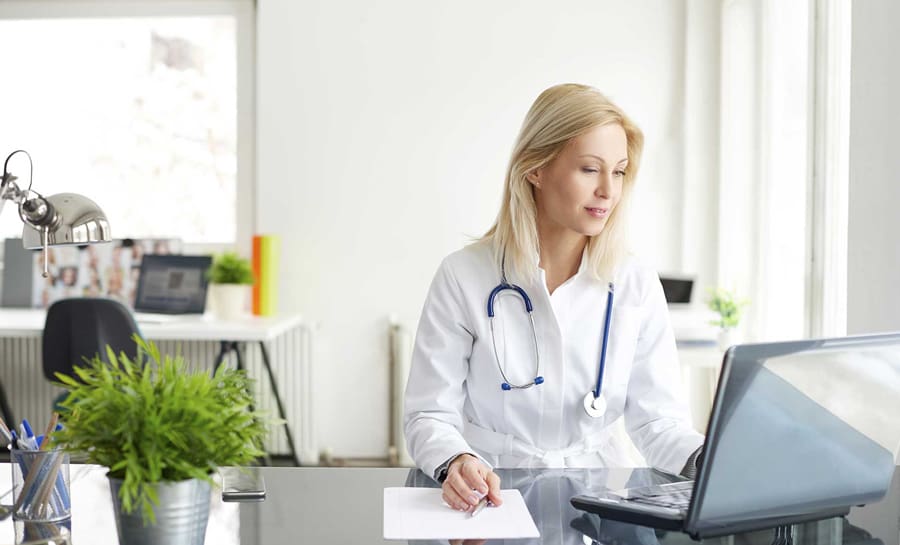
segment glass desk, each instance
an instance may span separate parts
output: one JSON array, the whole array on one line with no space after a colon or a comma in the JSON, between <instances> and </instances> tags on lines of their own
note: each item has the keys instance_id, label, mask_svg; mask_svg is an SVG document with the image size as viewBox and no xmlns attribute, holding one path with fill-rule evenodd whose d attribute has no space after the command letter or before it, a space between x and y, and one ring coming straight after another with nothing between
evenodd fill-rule
<instances>
[{"instance_id":1,"label":"glass desk","mask_svg":"<svg viewBox=\"0 0 900 545\"><path fill-rule=\"evenodd\" d=\"M294 543L327 544L360 544L393 543L382 540L383 488L401 486L438 486L419 471L396 468L294 468L262 467L267 489L266 501L258 503L222 503L217 492L212 499L206 543L220 545L258 545ZM686 545L694 542L685 534L666 532L602 519L572 508L568 500L574 494L649 482L651 470L573 470L500 470L504 488L516 488L521 491L541 534L537 540L509 540L509 543L522 544ZM896 472L889 496L880 502L852 510L849 517L793 526L793 537L795 545L900 545L900 472ZM116 530L104 468L73 464L71 468L73 508L70 543L100 545L117 543ZM763 531L704 540L717 545L769 545L773 543L774 532ZM8 518L0 522L0 545L16 543L17 524L21 540L22 525ZM0 464L0 494L10 489L11 474L9 464ZM10 494L0 498L0 503L11 503Z\"/></svg>"}]
</instances>

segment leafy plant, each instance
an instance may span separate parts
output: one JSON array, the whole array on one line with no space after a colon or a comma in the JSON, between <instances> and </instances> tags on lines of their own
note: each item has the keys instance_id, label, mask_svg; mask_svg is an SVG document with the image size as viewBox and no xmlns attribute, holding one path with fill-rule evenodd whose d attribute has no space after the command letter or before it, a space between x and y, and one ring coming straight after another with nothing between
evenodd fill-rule
<instances>
[{"instance_id":1,"label":"leafy plant","mask_svg":"<svg viewBox=\"0 0 900 545\"><path fill-rule=\"evenodd\" d=\"M252 380L242 371L220 366L213 375L203 371L187 372L183 357L162 356L154 343L145 341L135 334L139 355L133 362L125 353L117 354L107 346L108 364L96 356L83 367L74 368L78 379L57 373L60 384L70 393L61 403L65 426L52 437L68 451L84 454L89 462L109 467L109 476L124 480L120 493L123 509L129 513L140 507L145 522L156 522L152 507L160 502L152 483L198 478L212 482L210 474L220 465L247 465L263 454L262 445L268 426L261 413L252 410Z\"/></svg>"},{"instance_id":2,"label":"leafy plant","mask_svg":"<svg viewBox=\"0 0 900 545\"><path fill-rule=\"evenodd\" d=\"M225 252L214 257L212 264L207 272L207 277L210 282L218 284L254 284L254 277L250 261L233 252Z\"/></svg>"},{"instance_id":3,"label":"leafy plant","mask_svg":"<svg viewBox=\"0 0 900 545\"><path fill-rule=\"evenodd\" d=\"M715 325L723 329L729 329L737 326L742 316L744 309L749 305L749 301L745 299L739 299L735 293L720 288L708 289L709 297L707 303L708 307L719 315L718 319L710 322L711 325Z\"/></svg>"}]
</instances>

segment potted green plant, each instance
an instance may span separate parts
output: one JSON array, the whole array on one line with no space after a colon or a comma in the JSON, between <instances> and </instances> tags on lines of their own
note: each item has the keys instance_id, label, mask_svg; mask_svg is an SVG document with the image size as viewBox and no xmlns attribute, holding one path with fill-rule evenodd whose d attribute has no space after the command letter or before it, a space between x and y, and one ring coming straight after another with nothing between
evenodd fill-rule
<instances>
[{"instance_id":1,"label":"potted green plant","mask_svg":"<svg viewBox=\"0 0 900 545\"><path fill-rule=\"evenodd\" d=\"M249 259L240 257L236 252L225 252L214 257L211 265L207 272L207 278L211 284L210 289L211 306L214 313L221 319L233 319L238 317L244 312L249 286L254 283L254 277Z\"/></svg>"},{"instance_id":2,"label":"potted green plant","mask_svg":"<svg viewBox=\"0 0 900 545\"><path fill-rule=\"evenodd\" d=\"M748 300L739 298L735 293L721 288L712 288L708 290L709 296L707 300L708 308L719 316L709 324L719 326L718 343L721 349L725 350L734 343L734 330L738 325L745 309L749 304Z\"/></svg>"},{"instance_id":3,"label":"potted green plant","mask_svg":"<svg viewBox=\"0 0 900 545\"><path fill-rule=\"evenodd\" d=\"M207 371L187 371L182 356L162 356L156 346L135 336L139 354L134 361L107 348L108 363L96 356L74 370L78 378L57 374L59 385L68 390L68 395L61 403L64 425L53 437L67 451L83 455L88 462L106 466L116 512L120 543L132 544L157 543L203 543L208 516L212 478L217 467L249 465L264 454L262 449L268 422L252 408L252 382L243 371L221 366L212 375Z\"/></svg>"}]
</instances>

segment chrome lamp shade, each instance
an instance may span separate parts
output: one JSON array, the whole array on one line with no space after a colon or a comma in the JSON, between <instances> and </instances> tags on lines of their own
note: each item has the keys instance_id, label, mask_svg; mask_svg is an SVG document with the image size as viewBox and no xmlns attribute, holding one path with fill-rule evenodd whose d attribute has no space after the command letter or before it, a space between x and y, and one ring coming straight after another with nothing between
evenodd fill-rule
<instances>
[{"instance_id":1,"label":"chrome lamp shade","mask_svg":"<svg viewBox=\"0 0 900 545\"><path fill-rule=\"evenodd\" d=\"M67 193L62 193L45 197L56 211L56 220L48 227L47 242L49 246L72 245L83 245L100 242L110 242L112 238L108 221L105 214L95 202L79 194ZM26 223L23 230L23 246L27 249L39 249L43 247L41 231Z\"/></svg>"}]
</instances>

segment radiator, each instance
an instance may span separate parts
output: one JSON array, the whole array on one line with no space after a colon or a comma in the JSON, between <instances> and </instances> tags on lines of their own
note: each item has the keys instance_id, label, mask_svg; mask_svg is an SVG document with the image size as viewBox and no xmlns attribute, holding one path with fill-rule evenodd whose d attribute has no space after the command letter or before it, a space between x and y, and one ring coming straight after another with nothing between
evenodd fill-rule
<instances>
[{"instance_id":1,"label":"radiator","mask_svg":"<svg viewBox=\"0 0 900 545\"><path fill-rule=\"evenodd\" d=\"M269 357L285 409L285 418L290 426L298 456L303 464L314 464L319 460L315 436L313 406L313 327L303 324L289 331L267 344ZM41 358L41 338L0 338L0 378L8 396L11 408L17 419L28 418L40 430L50 418L53 400L63 391L47 381L43 376ZM258 408L277 418L278 413L258 343L247 343L243 357L244 364L250 377L255 378L255 392ZM219 342L199 341L159 341L160 353L183 354L190 370L211 370L220 347ZM286 455L290 452L282 425L272 425L266 445L267 452L276 455ZM237 364L232 353L226 361L232 365Z\"/></svg>"},{"instance_id":2,"label":"radiator","mask_svg":"<svg viewBox=\"0 0 900 545\"><path fill-rule=\"evenodd\" d=\"M414 463L409 455L405 440L403 421L403 400L411 361L412 337L408 329L395 321L392 321L389 331L390 361L390 388L389 443L388 453L390 465L413 467Z\"/></svg>"}]
</instances>

